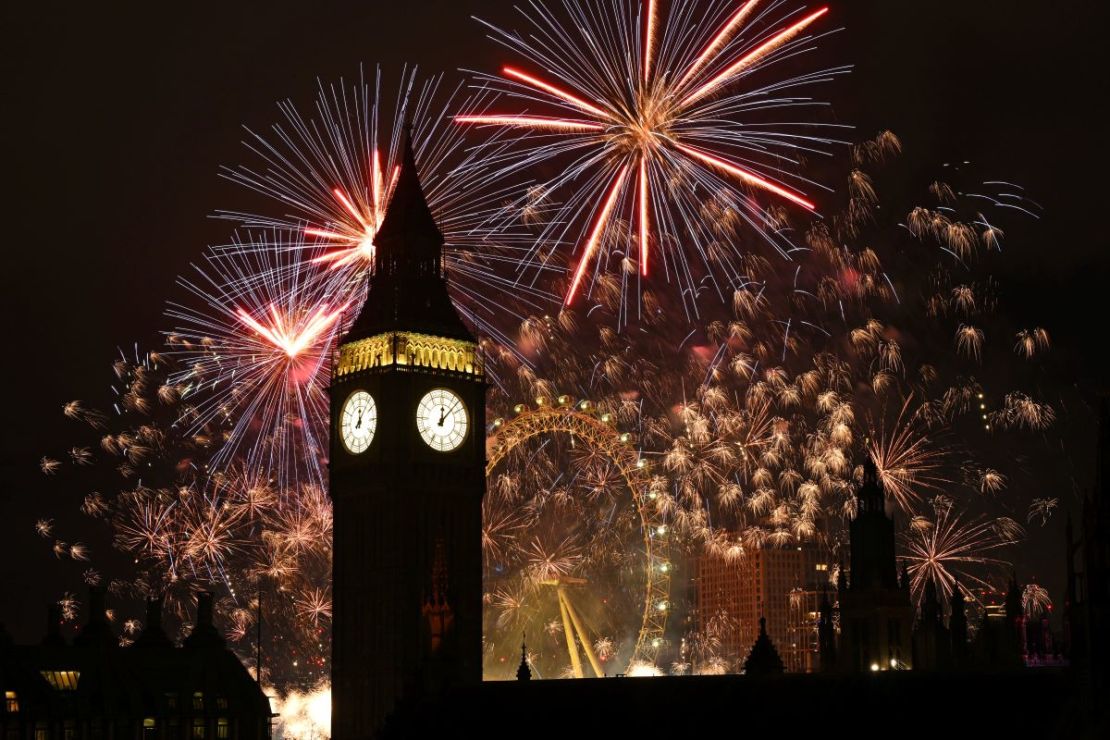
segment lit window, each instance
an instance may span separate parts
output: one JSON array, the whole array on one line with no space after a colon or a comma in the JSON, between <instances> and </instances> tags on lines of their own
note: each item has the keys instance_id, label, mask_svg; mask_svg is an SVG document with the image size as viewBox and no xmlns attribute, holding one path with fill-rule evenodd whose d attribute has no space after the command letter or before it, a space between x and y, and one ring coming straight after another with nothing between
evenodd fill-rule
<instances>
[{"instance_id":1,"label":"lit window","mask_svg":"<svg viewBox=\"0 0 1110 740\"><path fill-rule=\"evenodd\" d=\"M6 711L9 713L15 713L20 711L19 709L18 694L14 691L5 691L5 697Z\"/></svg>"},{"instance_id":2,"label":"lit window","mask_svg":"<svg viewBox=\"0 0 1110 740\"><path fill-rule=\"evenodd\" d=\"M225 718L219 718L217 724L217 738L223 740L230 738L230 727L229 720Z\"/></svg>"},{"instance_id":3,"label":"lit window","mask_svg":"<svg viewBox=\"0 0 1110 740\"><path fill-rule=\"evenodd\" d=\"M193 709L199 711L203 710L204 705L203 692L195 692L193 695L192 705Z\"/></svg>"},{"instance_id":4,"label":"lit window","mask_svg":"<svg viewBox=\"0 0 1110 740\"><path fill-rule=\"evenodd\" d=\"M202 739L206 737L206 731L205 720L202 718L197 718L193 720L191 737L197 739Z\"/></svg>"},{"instance_id":5,"label":"lit window","mask_svg":"<svg viewBox=\"0 0 1110 740\"><path fill-rule=\"evenodd\" d=\"M48 740L49 731L45 722L40 722L36 724L35 733L35 740Z\"/></svg>"},{"instance_id":6,"label":"lit window","mask_svg":"<svg viewBox=\"0 0 1110 740\"><path fill-rule=\"evenodd\" d=\"M40 672L53 689L61 691L69 691L76 690L80 675L79 671L67 670L51 670Z\"/></svg>"}]
</instances>

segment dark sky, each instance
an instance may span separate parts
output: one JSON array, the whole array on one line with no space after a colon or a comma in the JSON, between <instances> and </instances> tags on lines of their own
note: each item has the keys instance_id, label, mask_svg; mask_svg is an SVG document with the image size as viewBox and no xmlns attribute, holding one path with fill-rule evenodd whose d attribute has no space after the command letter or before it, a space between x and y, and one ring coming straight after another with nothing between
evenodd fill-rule
<instances>
[{"instance_id":1,"label":"dark sky","mask_svg":"<svg viewBox=\"0 0 1110 740\"><path fill-rule=\"evenodd\" d=\"M21 639L37 638L43 605L63 588L45 542L32 534L33 519L48 513L62 520L85 492L60 493L45 486L37 461L46 452L70 443L60 406L73 397L103 401L116 346L153 345L175 279L207 244L226 241L227 226L205 217L238 194L217 177L218 166L240 162L240 125L263 128L276 119L275 101L289 97L307 108L317 78L356 77L360 62L396 70L406 61L431 71L495 67L502 57L471 18L473 13L502 24L514 24L512 3L487 0L407 0L403 2L196 2L5 3L3 30L5 105L3 312L5 403L1 490L0 615ZM1006 288L1051 327L1066 370L1060 383L1076 383L1087 397L1107 388L1106 301L1110 263L1105 235L1107 143L1101 108L1107 98L1107 12L1101 2L1032 3L1009 0L832 0L833 13L846 30L827 50L829 63L855 63L856 72L828 93L840 120L858 124L861 136L888 127L899 133L910 152L910 165L926 171L947 160L973 159L985 170L1028 186L1047 210L1042 242L1012 257Z\"/></svg>"}]
</instances>

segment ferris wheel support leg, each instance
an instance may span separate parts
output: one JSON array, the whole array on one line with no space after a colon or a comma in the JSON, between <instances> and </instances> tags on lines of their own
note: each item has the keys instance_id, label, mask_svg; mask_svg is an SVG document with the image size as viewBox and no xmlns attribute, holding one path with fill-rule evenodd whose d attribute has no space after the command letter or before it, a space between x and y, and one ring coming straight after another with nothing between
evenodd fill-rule
<instances>
[{"instance_id":1,"label":"ferris wheel support leg","mask_svg":"<svg viewBox=\"0 0 1110 740\"><path fill-rule=\"evenodd\" d=\"M579 654L575 642L575 637L573 627L570 620L568 612L568 605L562 588L558 588L558 598L568 652L571 662L575 678L584 678L584 674Z\"/></svg>"},{"instance_id":2,"label":"ferris wheel support leg","mask_svg":"<svg viewBox=\"0 0 1110 740\"><path fill-rule=\"evenodd\" d=\"M604 674L594 651L588 635L583 627L579 618L570 601L560 593L566 605L566 609L569 613L572 622L575 628L576 633L597 678L602 678Z\"/></svg>"}]
</instances>

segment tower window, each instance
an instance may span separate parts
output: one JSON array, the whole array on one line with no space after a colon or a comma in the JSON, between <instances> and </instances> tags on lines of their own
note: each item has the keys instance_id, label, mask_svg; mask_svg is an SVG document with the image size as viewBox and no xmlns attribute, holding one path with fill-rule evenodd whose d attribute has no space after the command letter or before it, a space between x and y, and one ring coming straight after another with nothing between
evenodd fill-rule
<instances>
[{"instance_id":1,"label":"tower window","mask_svg":"<svg viewBox=\"0 0 1110 740\"><path fill-rule=\"evenodd\" d=\"M8 690L10 691L5 691L5 701L6 711L9 713L15 713L20 712L17 692Z\"/></svg>"},{"instance_id":2,"label":"tower window","mask_svg":"<svg viewBox=\"0 0 1110 740\"><path fill-rule=\"evenodd\" d=\"M227 740L230 736L230 724L228 718L219 718L217 722L217 738L221 740Z\"/></svg>"},{"instance_id":3,"label":"tower window","mask_svg":"<svg viewBox=\"0 0 1110 740\"><path fill-rule=\"evenodd\" d=\"M192 705L193 710L198 711L202 711L204 707L204 700L202 692L196 692L193 694Z\"/></svg>"},{"instance_id":4,"label":"tower window","mask_svg":"<svg viewBox=\"0 0 1110 740\"><path fill-rule=\"evenodd\" d=\"M198 739L202 739L206 737L206 729L205 720L202 718L194 718L192 726L191 738Z\"/></svg>"}]
</instances>

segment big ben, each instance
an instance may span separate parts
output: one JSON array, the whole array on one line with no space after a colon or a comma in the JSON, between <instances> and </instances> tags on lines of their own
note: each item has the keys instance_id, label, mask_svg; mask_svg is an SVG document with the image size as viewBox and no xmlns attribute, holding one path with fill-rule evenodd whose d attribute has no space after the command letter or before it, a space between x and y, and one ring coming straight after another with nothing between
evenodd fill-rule
<instances>
[{"instance_id":1,"label":"big ben","mask_svg":"<svg viewBox=\"0 0 1110 740\"><path fill-rule=\"evenodd\" d=\"M481 681L481 503L485 488L485 381L475 338L461 321L449 297L442 255L444 240L423 194L410 138L406 134L402 164L387 212L373 242L375 250L365 305L339 346L330 388L331 408L330 490L334 508L332 736L338 740L360 740L377 735L389 714L406 694Z\"/></svg>"}]
</instances>

